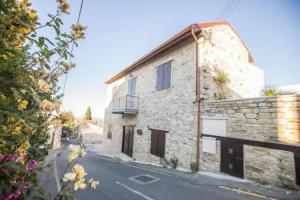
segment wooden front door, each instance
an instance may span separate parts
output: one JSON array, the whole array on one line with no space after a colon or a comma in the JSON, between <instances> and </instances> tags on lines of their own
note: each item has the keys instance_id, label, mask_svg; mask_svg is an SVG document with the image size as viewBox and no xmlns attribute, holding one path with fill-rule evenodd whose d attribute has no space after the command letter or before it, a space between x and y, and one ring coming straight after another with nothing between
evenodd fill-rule
<instances>
[{"instance_id":1,"label":"wooden front door","mask_svg":"<svg viewBox=\"0 0 300 200\"><path fill-rule=\"evenodd\" d=\"M123 133L122 148L122 152L126 154L131 157L132 157L133 153L133 148L134 132L134 126L124 126L123 129Z\"/></svg>"},{"instance_id":2,"label":"wooden front door","mask_svg":"<svg viewBox=\"0 0 300 200\"><path fill-rule=\"evenodd\" d=\"M221 171L225 173L236 177L243 178L244 176L244 168L243 149L243 144L241 143L226 141L221 141Z\"/></svg>"}]
</instances>

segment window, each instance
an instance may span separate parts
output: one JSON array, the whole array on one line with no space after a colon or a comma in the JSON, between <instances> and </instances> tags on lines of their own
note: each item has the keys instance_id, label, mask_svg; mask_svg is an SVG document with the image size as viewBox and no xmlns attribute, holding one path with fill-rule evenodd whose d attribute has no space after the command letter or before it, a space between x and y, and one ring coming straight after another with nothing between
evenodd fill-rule
<instances>
[{"instance_id":1,"label":"window","mask_svg":"<svg viewBox=\"0 0 300 200\"><path fill-rule=\"evenodd\" d=\"M136 78L136 77L129 80L128 81L128 95L133 96L135 96L136 84Z\"/></svg>"},{"instance_id":2,"label":"window","mask_svg":"<svg viewBox=\"0 0 300 200\"><path fill-rule=\"evenodd\" d=\"M162 158L164 158L165 154L165 136L166 132L164 131L156 130L152 130L151 133L151 144L150 153L154 155L158 156Z\"/></svg>"},{"instance_id":3,"label":"window","mask_svg":"<svg viewBox=\"0 0 300 200\"><path fill-rule=\"evenodd\" d=\"M167 89L170 88L171 78L171 61L168 62L163 64L157 67L157 73L156 88L157 92L159 90Z\"/></svg>"},{"instance_id":4,"label":"window","mask_svg":"<svg viewBox=\"0 0 300 200\"><path fill-rule=\"evenodd\" d=\"M110 123L108 126L107 137L108 139L112 139L112 126Z\"/></svg>"}]
</instances>

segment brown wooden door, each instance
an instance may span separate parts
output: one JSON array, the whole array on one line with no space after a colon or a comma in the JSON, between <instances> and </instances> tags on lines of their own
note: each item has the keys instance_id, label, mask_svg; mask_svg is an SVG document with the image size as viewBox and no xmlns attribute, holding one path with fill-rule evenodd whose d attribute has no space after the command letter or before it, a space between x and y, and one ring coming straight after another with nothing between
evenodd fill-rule
<instances>
[{"instance_id":1,"label":"brown wooden door","mask_svg":"<svg viewBox=\"0 0 300 200\"><path fill-rule=\"evenodd\" d=\"M235 142L225 141L221 141L221 171L228 174L236 177L243 178L244 176L244 169L243 150L243 144Z\"/></svg>"},{"instance_id":2,"label":"brown wooden door","mask_svg":"<svg viewBox=\"0 0 300 200\"><path fill-rule=\"evenodd\" d=\"M126 154L131 157L132 157L133 153L133 148L134 132L134 126L124 126L123 129L123 133L122 148L122 152Z\"/></svg>"}]
</instances>

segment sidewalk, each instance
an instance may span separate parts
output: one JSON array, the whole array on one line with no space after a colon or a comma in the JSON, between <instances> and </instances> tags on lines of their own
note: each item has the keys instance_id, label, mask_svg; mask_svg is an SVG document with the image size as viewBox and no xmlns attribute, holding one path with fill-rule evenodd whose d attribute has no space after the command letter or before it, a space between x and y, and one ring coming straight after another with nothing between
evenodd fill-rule
<instances>
[{"instance_id":1,"label":"sidewalk","mask_svg":"<svg viewBox=\"0 0 300 200\"><path fill-rule=\"evenodd\" d=\"M149 164L144 164L133 161L126 163L135 167L145 168L153 171L153 170L162 173L164 173L179 177L180 178L189 180L192 184L197 185L208 185L218 187L226 190L230 190L235 192L239 192L250 195L259 197L265 199L280 199L291 200L300 199L300 191L290 190L273 186L267 185L263 185L250 181L229 176L225 175L216 174L212 173L202 172L195 174L174 169L165 168Z\"/></svg>"}]
</instances>

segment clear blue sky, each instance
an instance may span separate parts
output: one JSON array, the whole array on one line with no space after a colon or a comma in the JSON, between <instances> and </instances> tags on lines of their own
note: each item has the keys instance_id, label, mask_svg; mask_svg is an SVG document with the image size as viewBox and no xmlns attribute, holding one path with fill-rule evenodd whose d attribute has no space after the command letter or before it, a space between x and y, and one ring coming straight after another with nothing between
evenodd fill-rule
<instances>
[{"instance_id":1,"label":"clear blue sky","mask_svg":"<svg viewBox=\"0 0 300 200\"><path fill-rule=\"evenodd\" d=\"M145 0L85 0L82 13L81 23L87 26L86 39L80 42L79 48L74 51L75 57L74 62L78 65L69 75L64 101L65 108L73 111L76 116L83 116L86 107L90 105L94 116L103 117L106 91L104 81L142 56L147 52L192 23L215 21L226 4L228 0ZM300 0L241 0L229 17L221 20L228 20L240 35L253 55L255 64L265 71L265 82L279 85L294 84L300 83ZM32 0L34 8L38 10L42 21L46 20L46 14L55 9L55 0ZM72 14L64 17L65 25L69 26L76 21L77 15L79 10L80 0L70 0Z\"/></svg>"}]
</instances>

